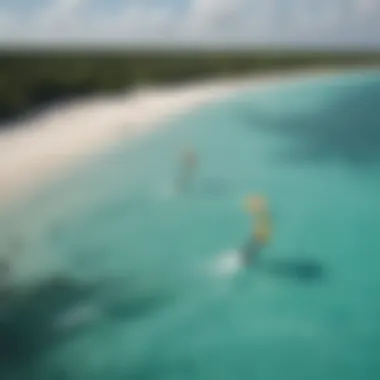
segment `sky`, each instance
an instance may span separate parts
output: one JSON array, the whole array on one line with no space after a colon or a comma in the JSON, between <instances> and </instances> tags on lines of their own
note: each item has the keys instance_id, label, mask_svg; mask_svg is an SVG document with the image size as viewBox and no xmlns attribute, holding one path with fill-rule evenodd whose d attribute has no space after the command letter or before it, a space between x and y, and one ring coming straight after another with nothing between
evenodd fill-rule
<instances>
[{"instance_id":1,"label":"sky","mask_svg":"<svg viewBox=\"0 0 380 380\"><path fill-rule=\"evenodd\" d=\"M261 45L332 46L380 47L380 0L0 0L0 46L31 45L80 45L151 46L181 46L194 45L210 47L226 46L235 47L245 47Z\"/></svg>"}]
</instances>

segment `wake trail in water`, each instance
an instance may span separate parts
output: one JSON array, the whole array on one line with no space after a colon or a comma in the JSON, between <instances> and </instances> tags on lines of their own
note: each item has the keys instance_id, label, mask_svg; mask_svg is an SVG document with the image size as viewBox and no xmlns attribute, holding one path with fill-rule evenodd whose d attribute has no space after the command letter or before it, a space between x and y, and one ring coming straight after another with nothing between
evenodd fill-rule
<instances>
[{"instance_id":1,"label":"wake trail in water","mask_svg":"<svg viewBox=\"0 0 380 380\"><path fill-rule=\"evenodd\" d=\"M242 270L244 265L241 253L238 249L232 249L222 253L217 259L213 262L212 269L213 274L219 277L231 277L235 275Z\"/></svg>"},{"instance_id":2,"label":"wake trail in water","mask_svg":"<svg viewBox=\"0 0 380 380\"><path fill-rule=\"evenodd\" d=\"M179 196L178 191L178 190L175 185L171 184L164 184L158 188L155 193L154 196L156 199L163 200L175 199Z\"/></svg>"}]
</instances>

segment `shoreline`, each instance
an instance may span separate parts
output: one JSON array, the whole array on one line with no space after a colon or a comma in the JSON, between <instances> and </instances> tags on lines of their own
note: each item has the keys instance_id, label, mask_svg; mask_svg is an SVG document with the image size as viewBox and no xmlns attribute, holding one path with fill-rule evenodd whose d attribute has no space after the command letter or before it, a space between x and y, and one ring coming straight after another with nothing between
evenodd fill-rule
<instances>
[{"instance_id":1,"label":"shoreline","mask_svg":"<svg viewBox=\"0 0 380 380\"><path fill-rule=\"evenodd\" d=\"M10 203L26 197L48 182L52 181L80 163L105 150L121 139L131 139L153 130L173 117L177 117L214 102L222 101L246 91L262 91L286 84L297 83L313 79L359 71L322 68L317 70L278 73L231 79L216 79L185 85L149 88L115 96L109 96L85 99L50 109L30 119L15 124L11 130L0 133L0 203Z\"/></svg>"}]
</instances>

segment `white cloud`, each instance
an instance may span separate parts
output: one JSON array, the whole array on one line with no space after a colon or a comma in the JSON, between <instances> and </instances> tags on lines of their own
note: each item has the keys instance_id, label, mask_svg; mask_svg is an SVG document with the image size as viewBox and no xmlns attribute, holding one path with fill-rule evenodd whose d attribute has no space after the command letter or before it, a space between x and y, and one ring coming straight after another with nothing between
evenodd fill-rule
<instances>
[{"instance_id":1,"label":"white cloud","mask_svg":"<svg viewBox=\"0 0 380 380\"><path fill-rule=\"evenodd\" d=\"M126 0L123 6L115 11L102 12L92 6L94 0L51 0L50 5L44 9L38 9L31 13L27 22L23 22L16 11L2 11L0 6L0 41L53 41L57 40L86 41L109 40L130 42L149 41L187 41L210 42L221 41L254 43L265 42L318 40L323 41L327 36L332 39L342 33L339 38L352 39L364 31L369 35L375 29L380 32L380 27L374 22L375 18L363 17L372 14L379 8L380 0L317 0L252 0L189 0L186 9L173 5L173 1L155 0Z\"/></svg>"},{"instance_id":2,"label":"white cloud","mask_svg":"<svg viewBox=\"0 0 380 380\"><path fill-rule=\"evenodd\" d=\"M126 5L123 11L120 12L119 19L119 24L124 31L133 30L136 32L159 32L169 28L174 19L174 14L173 9L166 7L153 6L145 3L135 3L130 5Z\"/></svg>"},{"instance_id":3,"label":"white cloud","mask_svg":"<svg viewBox=\"0 0 380 380\"><path fill-rule=\"evenodd\" d=\"M338 27L341 21L341 10L339 2L331 0L319 0L318 6L314 6L309 1L301 0L293 0L293 13L295 29L301 30L306 33L310 31L314 32L330 30Z\"/></svg>"},{"instance_id":4,"label":"white cloud","mask_svg":"<svg viewBox=\"0 0 380 380\"><path fill-rule=\"evenodd\" d=\"M355 7L357 11L361 12L363 14L368 15L372 14L372 12L379 10L379 0L354 0L354 7Z\"/></svg>"},{"instance_id":5,"label":"white cloud","mask_svg":"<svg viewBox=\"0 0 380 380\"><path fill-rule=\"evenodd\" d=\"M197 20L201 20L207 22L212 22L220 17L228 17L240 11L244 6L246 2L245 0L193 0L190 8L190 12L189 16Z\"/></svg>"},{"instance_id":6,"label":"white cloud","mask_svg":"<svg viewBox=\"0 0 380 380\"><path fill-rule=\"evenodd\" d=\"M201 33L217 31L222 32L234 28L242 21L242 17L249 1L245 0L193 0L188 10L188 13L185 22L186 31Z\"/></svg>"},{"instance_id":7,"label":"white cloud","mask_svg":"<svg viewBox=\"0 0 380 380\"><path fill-rule=\"evenodd\" d=\"M9 28L14 26L14 15L4 10L5 11L0 12L0 30L6 30Z\"/></svg>"},{"instance_id":8,"label":"white cloud","mask_svg":"<svg viewBox=\"0 0 380 380\"><path fill-rule=\"evenodd\" d=\"M40 26L49 28L56 26L61 26L66 23L69 24L73 22L78 17L81 10L88 4L89 4L89 0L53 0L50 6L45 9L43 9L35 15L35 23Z\"/></svg>"}]
</instances>

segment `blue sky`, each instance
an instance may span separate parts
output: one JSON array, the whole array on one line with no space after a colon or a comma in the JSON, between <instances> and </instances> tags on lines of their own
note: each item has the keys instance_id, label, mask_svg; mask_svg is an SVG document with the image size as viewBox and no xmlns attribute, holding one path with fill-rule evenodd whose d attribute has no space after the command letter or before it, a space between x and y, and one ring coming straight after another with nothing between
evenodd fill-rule
<instances>
[{"instance_id":1,"label":"blue sky","mask_svg":"<svg viewBox=\"0 0 380 380\"><path fill-rule=\"evenodd\" d=\"M216 46L222 45L247 46L274 44L315 45L348 45L380 47L380 0L0 0L0 44L14 45L19 43L24 44L51 45L66 44L100 44L141 45L145 44L168 45L181 45L192 44Z\"/></svg>"}]
</instances>

